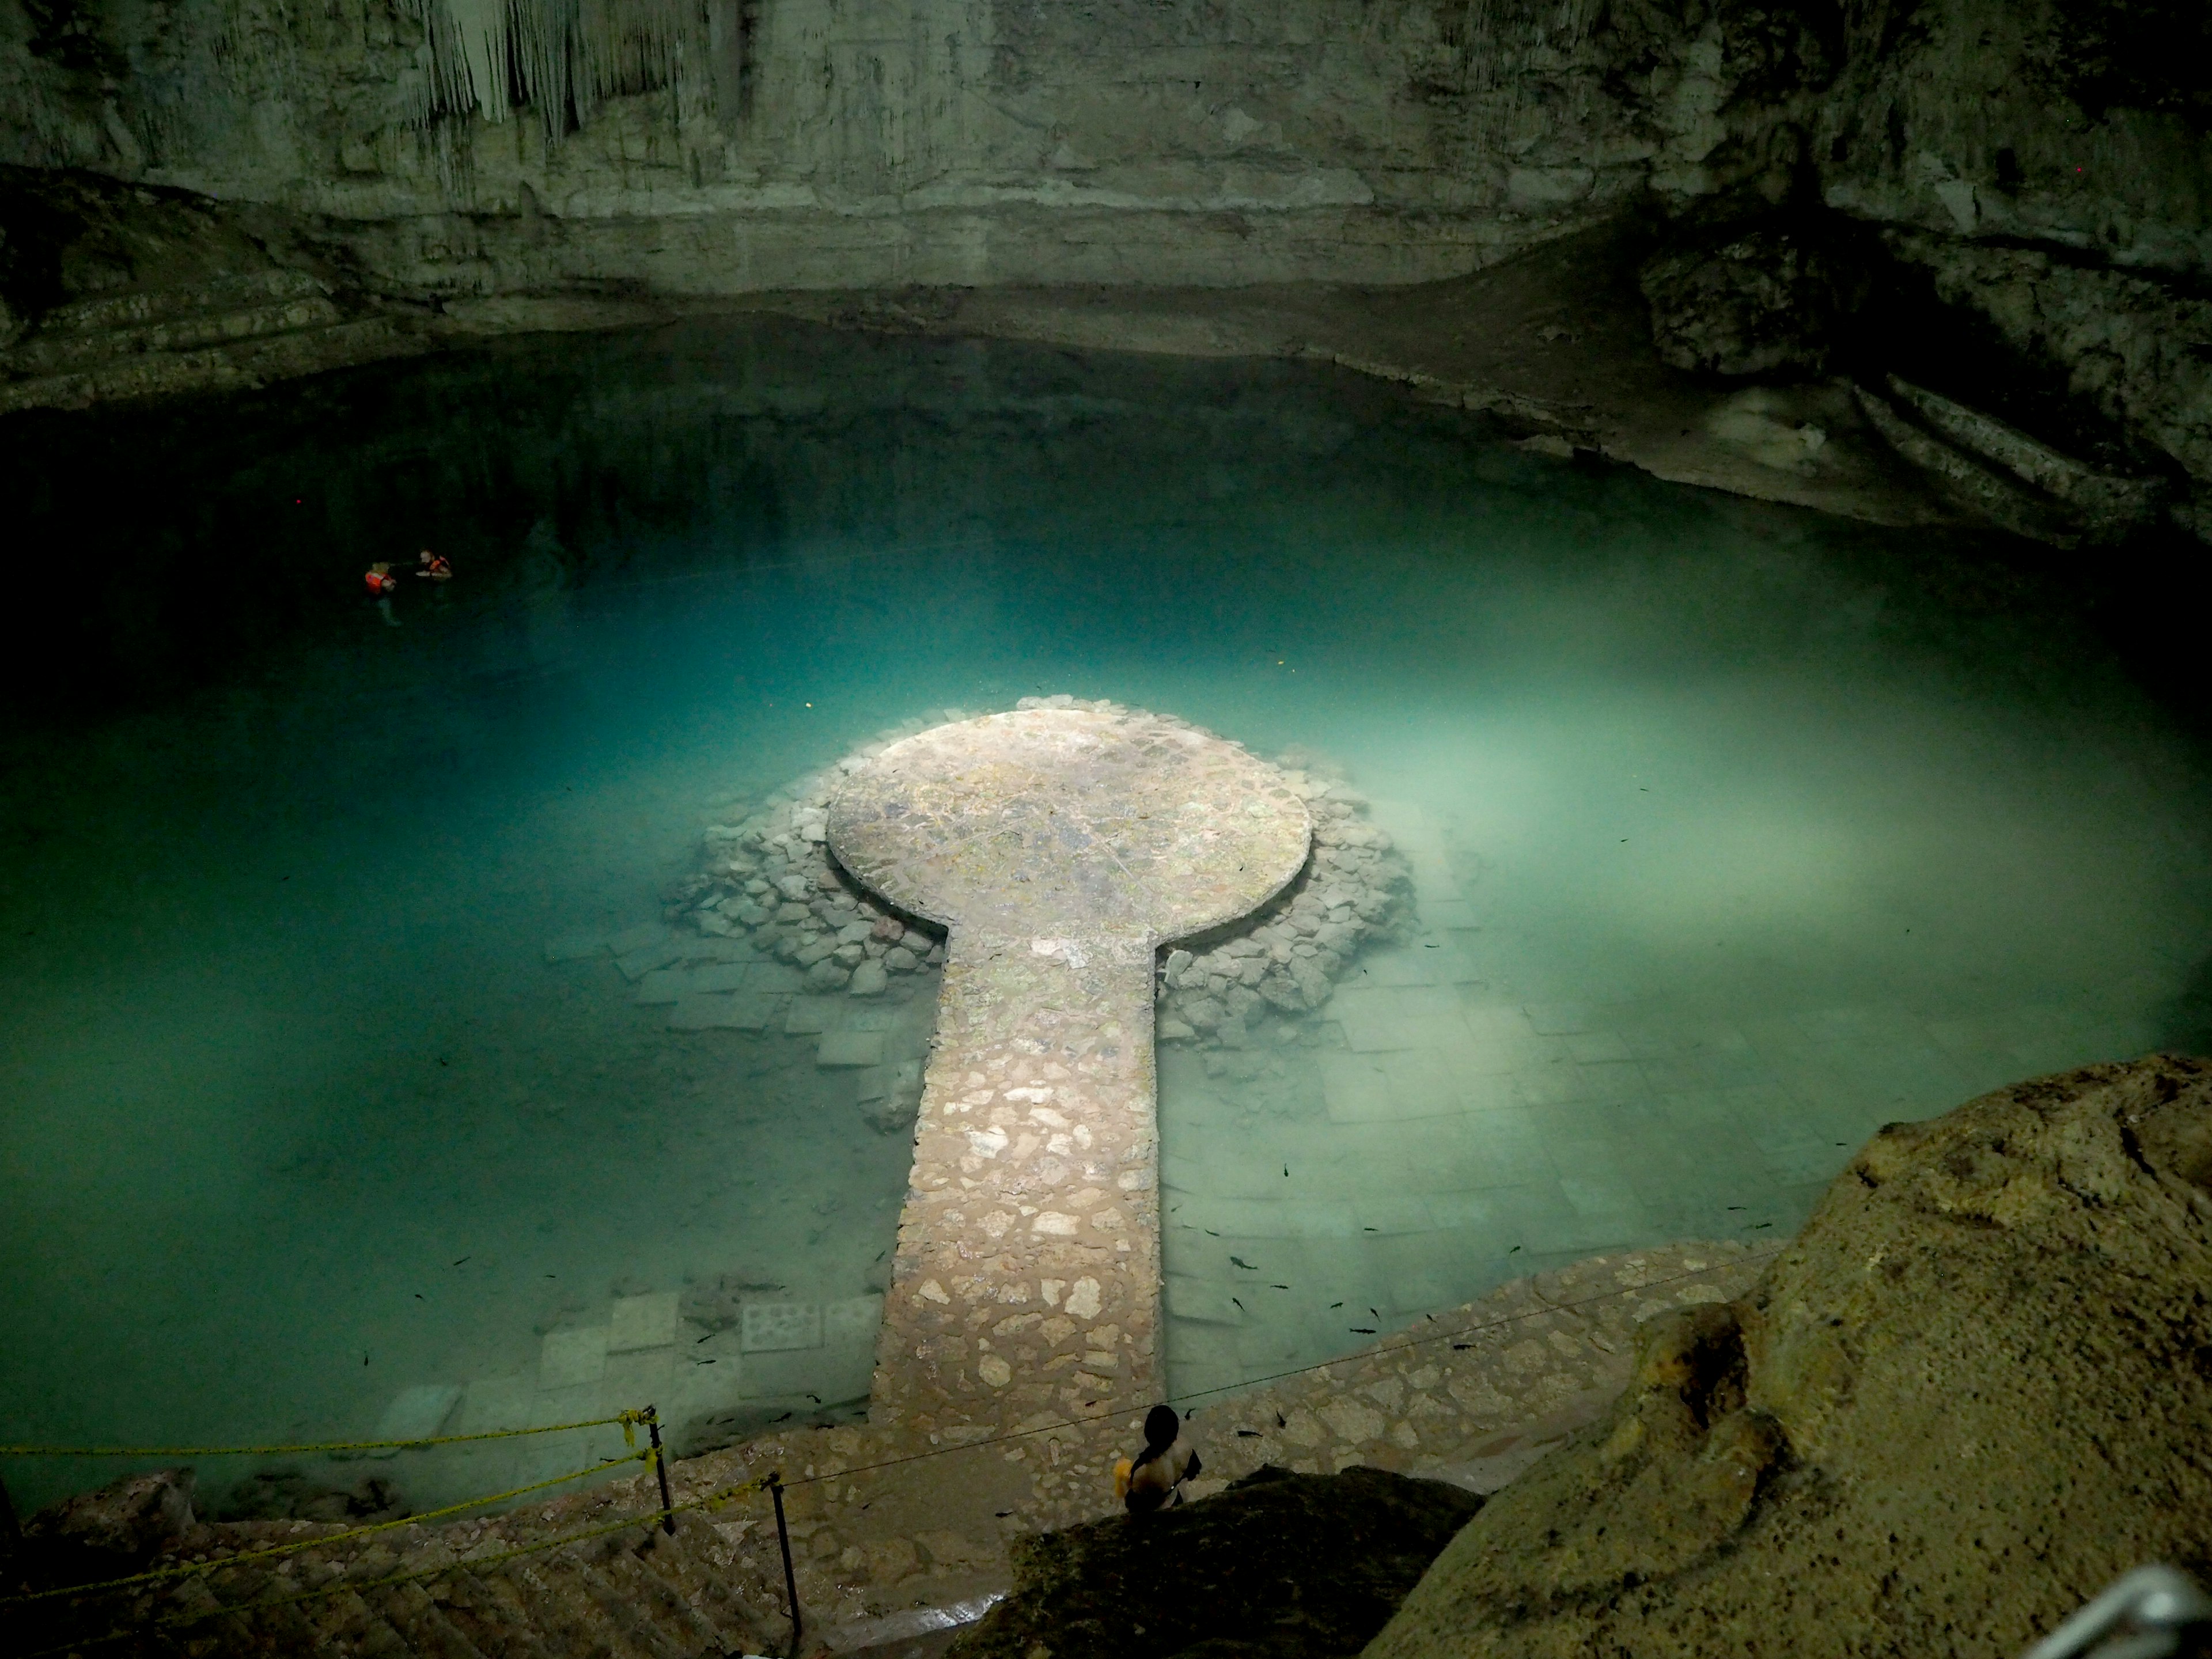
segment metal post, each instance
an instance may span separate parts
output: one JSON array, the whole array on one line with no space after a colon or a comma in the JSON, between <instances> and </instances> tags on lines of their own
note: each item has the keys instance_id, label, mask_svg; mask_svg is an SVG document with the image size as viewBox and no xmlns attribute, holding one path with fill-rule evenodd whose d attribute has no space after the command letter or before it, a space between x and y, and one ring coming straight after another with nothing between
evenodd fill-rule
<instances>
[{"instance_id":1,"label":"metal post","mask_svg":"<svg viewBox=\"0 0 2212 1659\"><path fill-rule=\"evenodd\" d=\"M662 1525L665 1533L672 1535L676 1532L672 1497L656 1407L649 1405L644 1409L644 1417L648 1431L662 1505Z\"/></svg>"},{"instance_id":2,"label":"metal post","mask_svg":"<svg viewBox=\"0 0 2212 1659\"><path fill-rule=\"evenodd\" d=\"M773 1500L781 1553L792 1626L792 1650L794 1659L799 1651L801 1635L801 1617L796 1587L779 1471L769 1475L769 1488Z\"/></svg>"}]
</instances>

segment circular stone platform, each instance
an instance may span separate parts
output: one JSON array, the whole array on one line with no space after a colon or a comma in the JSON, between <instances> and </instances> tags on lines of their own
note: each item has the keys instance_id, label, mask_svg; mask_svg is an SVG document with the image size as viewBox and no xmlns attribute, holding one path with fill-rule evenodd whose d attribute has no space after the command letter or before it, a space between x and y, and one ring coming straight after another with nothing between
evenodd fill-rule
<instances>
[{"instance_id":1,"label":"circular stone platform","mask_svg":"<svg viewBox=\"0 0 2212 1659\"><path fill-rule=\"evenodd\" d=\"M1296 876L1308 855L1312 828L1306 807L1278 772L1237 745L1182 724L1139 711L1043 708L1017 710L934 728L892 745L851 777L831 804L830 844L848 872L899 907L955 929L981 929L1006 937L1138 933L1162 944L1243 917L1270 899Z\"/></svg>"}]
</instances>

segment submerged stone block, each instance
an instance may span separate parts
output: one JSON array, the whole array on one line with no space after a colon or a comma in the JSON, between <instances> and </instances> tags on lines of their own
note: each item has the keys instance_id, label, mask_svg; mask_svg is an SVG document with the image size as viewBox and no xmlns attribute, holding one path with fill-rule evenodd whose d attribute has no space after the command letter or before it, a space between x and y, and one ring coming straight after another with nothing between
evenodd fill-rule
<instances>
[{"instance_id":1,"label":"submerged stone block","mask_svg":"<svg viewBox=\"0 0 2212 1659\"><path fill-rule=\"evenodd\" d=\"M661 969L647 973L639 982L634 1000L641 1005L663 1005L678 1003L694 986L694 976L680 969Z\"/></svg>"},{"instance_id":2,"label":"submerged stone block","mask_svg":"<svg viewBox=\"0 0 2212 1659\"><path fill-rule=\"evenodd\" d=\"M748 1302L743 1304L739 1316L742 1351L750 1354L820 1346L823 1340L822 1310L818 1304Z\"/></svg>"},{"instance_id":3,"label":"submerged stone block","mask_svg":"<svg viewBox=\"0 0 2212 1659\"><path fill-rule=\"evenodd\" d=\"M605 1372L608 1328L603 1325L586 1328L556 1330L547 1334L542 1341L538 1384L541 1392L595 1383Z\"/></svg>"},{"instance_id":4,"label":"submerged stone block","mask_svg":"<svg viewBox=\"0 0 2212 1659\"><path fill-rule=\"evenodd\" d=\"M626 978L635 981L642 979L647 974L679 960L683 952L674 942L662 942L644 946L617 957L617 967Z\"/></svg>"},{"instance_id":5,"label":"submerged stone block","mask_svg":"<svg viewBox=\"0 0 2212 1659\"><path fill-rule=\"evenodd\" d=\"M466 1434L483 1433L527 1425L535 1382L527 1373L472 1380L465 1389L455 1432Z\"/></svg>"},{"instance_id":6,"label":"submerged stone block","mask_svg":"<svg viewBox=\"0 0 2212 1659\"><path fill-rule=\"evenodd\" d=\"M825 1068L867 1067L881 1065L884 1056L884 1034L872 1031L834 1031L823 1034L817 1054L817 1065Z\"/></svg>"},{"instance_id":7,"label":"submerged stone block","mask_svg":"<svg viewBox=\"0 0 2212 1659\"><path fill-rule=\"evenodd\" d=\"M871 1293L823 1305L823 1335L825 1345L864 1345L872 1351L883 1316L884 1300L882 1295Z\"/></svg>"},{"instance_id":8,"label":"submerged stone block","mask_svg":"<svg viewBox=\"0 0 2212 1659\"><path fill-rule=\"evenodd\" d=\"M726 993L750 988L752 969L750 963L729 962L696 969L690 976L690 988L699 993Z\"/></svg>"},{"instance_id":9,"label":"submerged stone block","mask_svg":"<svg viewBox=\"0 0 2212 1659\"><path fill-rule=\"evenodd\" d=\"M836 1022L840 1006L836 1001L822 997L803 996L793 999L787 1012L781 1028L788 1035L818 1035L829 1031Z\"/></svg>"},{"instance_id":10,"label":"submerged stone block","mask_svg":"<svg viewBox=\"0 0 2212 1659\"><path fill-rule=\"evenodd\" d=\"M678 1295L673 1291L617 1298L612 1304L606 1347L609 1353L665 1346L676 1341L678 1327Z\"/></svg>"},{"instance_id":11,"label":"submerged stone block","mask_svg":"<svg viewBox=\"0 0 2212 1659\"><path fill-rule=\"evenodd\" d=\"M760 1031L775 1024L782 1008L781 999L739 994L688 994L673 1007L668 1024L671 1030L726 1029Z\"/></svg>"},{"instance_id":12,"label":"submerged stone block","mask_svg":"<svg viewBox=\"0 0 2212 1659\"><path fill-rule=\"evenodd\" d=\"M402 1390L388 1405L379 1422L374 1439L426 1440L441 1434L462 1398L463 1389L459 1384L414 1384Z\"/></svg>"}]
</instances>

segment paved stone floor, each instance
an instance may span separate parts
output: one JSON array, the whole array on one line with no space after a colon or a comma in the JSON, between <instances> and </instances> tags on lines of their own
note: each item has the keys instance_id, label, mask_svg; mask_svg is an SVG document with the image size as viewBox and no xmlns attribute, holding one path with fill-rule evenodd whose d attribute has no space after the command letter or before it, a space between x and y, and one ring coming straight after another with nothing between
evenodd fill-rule
<instances>
[{"instance_id":1,"label":"paved stone floor","mask_svg":"<svg viewBox=\"0 0 2212 1659\"><path fill-rule=\"evenodd\" d=\"M871 1413L878 1427L975 1436L1160 1389L1158 1139L1153 1038L1154 964L1159 945L1245 916L1279 892L1304 866L1311 838L1307 809L1280 774L1235 745L1176 720L1104 705L1032 708L937 727L892 745L849 775L829 811L829 844L848 872L896 906L951 930L933 1054L924 1079L912 1174L878 1343Z\"/></svg>"}]
</instances>

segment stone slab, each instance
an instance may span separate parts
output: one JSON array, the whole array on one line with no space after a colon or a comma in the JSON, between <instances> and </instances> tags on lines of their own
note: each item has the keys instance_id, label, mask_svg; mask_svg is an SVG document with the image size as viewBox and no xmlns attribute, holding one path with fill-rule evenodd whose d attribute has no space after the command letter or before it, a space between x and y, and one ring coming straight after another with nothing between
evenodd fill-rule
<instances>
[{"instance_id":1,"label":"stone slab","mask_svg":"<svg viewBox=\"0 0 2212 1659\"><path fill-rule=\"evenodd\" d=\"M786 1012L781 1028L788 1036L823 1035L836 1027L842 1008L838 1002L830 998L812 996L799 996L793 1000Z\"/></svg>"},{"instance_id":2,"label":"stone slab","mask_svg":"<svg viewBox=\"0 0 2212 1659\"><path fill-rule=\"evenodd\" d=\"M730 962L695 969L690 977L690 988L701 993L723 993L753 988L753 965L748 962Z\"/></svg>"},{"instance_id":3,"label":"stone slab","mask_svg":"<svg viewBox=\"0 0 2212 1659\"><path fill-rule=\"evenodd\" d=\"M549 963L562 963L587 959L601 954L606 948L606 938L604 933L594 930L564 934L548 940L544 946L544 957Z\"/></svg>"},{"instance_id":4,"label":"stone slab","mask_svg":"<svg viewBox=\"0 0 2212 1659\"><path fill-rule=\"evenodd\" d=\"M696 987L695 975L683 969L672 968L655 969L646 973L638 982L633 1000L641 1005L672 1005L677 1003Z\"/></svg>"},{"instance_id":5,"label":"stone slab","mask_svg":"<svg viewBox=\"0 0 2212 1659\"><path fill-rule=\"evenodd\" d=\"M784 1010L782 999L741 994L689 994L672 1008L668 1024L671 1030L726 1029L759 1031L772 1027Z\"/></svg>"},{"instance_id":6,"label":"stone slab","mask_svg":"<svg viewBox=\"0 0 2212 1659\"><path fill-rule=\"evenodd\" d=\"M465 1388L454 1432L467 1434L482 1433L528 1425L529 1410L536 1380L526 1372L473 1380Z\"/></svg>"},{"instance_id":7,"label":"stone slab","mask_svg":"<svg viewBox=\"0 0 2212 1659\"><path fill-rule=\"evenodd\" d=\"M462 1399L465 1389L458 1384L413 1384L401 1390L389 1403L380 1419L374 1439L424 1440L441 1434Z\"/></svg>"},{"instance_id":8,"label":"stone slab","mask_svg":"<svg viewBox=\"0 0 2212 1659\"><path fill-rule=\"evenodd\" d=\"M612 1303L606 1346L609 1354L673 1345L678 1334L678 1296L674 1291L617 1297Z\"/></svg>"},{"instance_id":9,"label":"stone slab","mask_svg":"<svg viewBox=\"0 0 2212 1659\"><path fill-rule=\"evenodd\" d=\"M824 1068L853 1068L878 1066L883 1062L884 1042L882 1032L846 1030L824 1032L817 1049L817 1065Z\"/></svg>"},{"instance_id":10,"label":"stone slab","mask_svg":"<svg viewBox=\"0 0 2212 1659\"><path fill-rule=\"evenodd\" d=\"M633 981L641 980L647 974L680 960L683 954L681 948L672 941L665 941L643 946L617 957L615 964L624 977Z\"/></svg>"},{"instance_id":11,"label":"stone slab","mask_svg":"<svg viewBox=\"0 0 2212 1659\"><path fill-rule=\"evenodd\" d=\"M747 1301L739 1308L742 1352L750 1354L820 1346L823 1340L823 1318L820 1305L811 1303L774 1303Z\"/></svg>"},{"instance_id":12,"label":"stone slab","mask_svg":"<svg viewBox=\"0 0 2212 1659\"><path fill-rule=\"evenodd\" d=\"M541 1345L538 1385L540 1393L595 1384L605 1373L608 1329L605 1325L585 1328L561 1329L546 1334Z\"/></svg>"}]
</instances>

